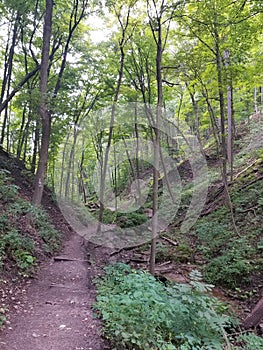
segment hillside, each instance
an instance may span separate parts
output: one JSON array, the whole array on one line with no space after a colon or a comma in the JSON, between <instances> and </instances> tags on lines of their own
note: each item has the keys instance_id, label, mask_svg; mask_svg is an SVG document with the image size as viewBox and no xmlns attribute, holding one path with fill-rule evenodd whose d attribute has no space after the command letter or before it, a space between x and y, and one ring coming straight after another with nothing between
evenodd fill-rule
<instances>
[{"instance_id":1,"label":"hillside","mask_svg":"<svg viewBox=\"0 0 263 350\"><path fill-rule=\"evenodd\" d=\"M191 201L193 190L192 180L193 176L191 165L187 160L178 165L178 170L183 186L182 191L181 204L175 219L157 240L156 265L156 277L166 284L171 282L187 284L191 283L191 273L196 270L200 271L205 282L214 285L212 295L220 299L232 313L239 318L239 322L246 320L243 325L251 326L251 318L246 318L258 303L256 322L256 333L262 336L262 321L263 264L262 256L263 248L263 220L262 215L263 175L262 143L261 136L256 134L259 125L256 123L238 125L235 146L235 158L233 180L229 182L229 190L233 211L233 218L227 205L220 173L220 165L216 158L215 147L206 148L208 169L211 180L208 189L206 201L199 218L193 227L186 233L182 233L180 229ZM148 270L151 251L150 244L140 245L134 248L123 248L109 253L108 260L116 259L138 269ZM150 205L152 198L151 193L141 210L125 214L106 211L104 221L107 225L114 223L123 227L131 227L139 225L147 220L144 216L145 211ZM102 287L102 295L106 297L104 288L115 288L114 282L107 280ZM102 305L102 311L114 313L114 310L109 310ZM149 168L145 173L145 178L149 177ZM161 194L162 181L158 186ZM106 330L111 334L106 321ZM108 303L114 302L109 296ZM243 331L237 329L236 334ZM132 283L131 279L126 283ZM116 274L121 273L116 270Z\"/></svg>"},{"instance_id":2,"label":"hillside","mask_svg":"<svg viewBox=\"0 0 263 350\"><path fill-rule=\"evenodd\" d=\"M39 268L40 263L51 257L55 253L61 249L65 241L69 238L72 233L70 226L66 222L52 198L53 196L50 190L46 189L44 194L43 209L37 209L31 205L32 187L33 176L25 167L22 162L9 155L0 148L0 244L0 269L1 304L0 323L3 323L9 311L12 312L12 308L20 298L28 279L35 276Z\"/></svg>"},{"instance_id":3,"label":"hillside","mask_svg":"<svg viewBox=\"0 0 263 350\"><path fill-rule=\"evenodd\" d=\"M263 239L262 222L262 209L263 179L262 160L259 153L242 156L235 170L234 180L229 186L234 209L237 232L233 230L229 212L224 203L223 188L219 178L217 178L218 164L211 149L207 160L209 171L214 174L213 180L209 186L206 202L199 219L188 234L181 234L180 230L191 196L191 184L192 178L191 167L188 161L184 161L177 167L183 183L182 202L175 220L166 231L162 233L157 243L156 268L156 276L160 281L187 284L191 283L191 273L196 270L201 272L205 281L214 284L213 295L220 299L232 313L244 319L262 296L263 283L262 274L262 243ZM43 201L43 209L37 209L30 204L33 177L21 161L16 159L0 149L0 159L1 171L0 176L1 234L1 323L5 323L24 297L28 287L28 281L36 275L44 262L61 249L72 235L72 231L62 215L54 200L54 194L46 188ZM101 268L110 262L119 261L145 271L148 267L150 248L148 244L132 249L111 250L100 247L95 250L93 245L87 244L88 255L94 270L92 275L101 274ZM105 223L113 223L127 227L136 226L147 219L142 209L139 213L122 214L117 216L110 210L104 218ZM149 168L145 173L145 177L149 177ZM256 333L262 332L259 326Z\"/></svg>"}]
</instances>

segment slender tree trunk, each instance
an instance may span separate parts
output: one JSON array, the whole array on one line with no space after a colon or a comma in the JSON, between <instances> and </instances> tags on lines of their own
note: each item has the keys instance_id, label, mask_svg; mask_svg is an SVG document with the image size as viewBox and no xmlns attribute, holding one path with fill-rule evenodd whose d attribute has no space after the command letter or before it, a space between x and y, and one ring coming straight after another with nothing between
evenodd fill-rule
<instances>
[{"instance_id":1,"label":"slender tree trunk","mask_svg":"<svg viewBox=\"0 0 263 350\"><path fill-rule=\"evenodd\" d=\"M38 206L41 204L43 193L47 167L48 156L48 152L50 140L51 126L51 115L48 109L47 98L47 85L48 81L49 59L50 42L52 29L52 20L53 4L53 0L46 0L46 10L44 23L43 38L43 43L41 60L40 81L40 106L39 111L42 122L42 129L41 144L40 153L37 172L35 178L34 191L32 201L32 203Z\"/></svg>"},{"instance_id":2,"label":"slender tree trunk","mask_svg":"<svg viewBox=\"0 0 263 350\"><path fill-rule=\"evenodd\" d=\"M22 150L24 139L24 131L26 116L27 107L27 103L26 103L23 108L22 115L21 125L20 127L18 140L17 144L16 155L18 159L19 157L20 159Z\"/></svg>"},{"instance_id":3,"label":"slender tree trunk","mask_svg":"<svg viewBox=\"0 0 263 350\"><path fill-rule=\"evenodd\" d=\"M63 186L64 182L64 174L65 168L66 156L66 152L68 144L69 138L70 138L70 134L68 132L66 140L64 144L62 158L61 170L60 177L59 195L62 196L62 195L64 188Z\"/></svg>"},{"instance_id":4,"label":"slender tree trunk","mask_svg":"<svg viewBox=\"0 0 263 350\"><path fill-rule=\"evenodd\" d=\"M1 95L0 104L2 104L4 95L8 96L10 91L12 73L13 69L13 61L18 33L18 22L20 17L20 13L17 13L15 21L13 30L11 48L10 46L9 54L4 73L4 78L2 84L2 88ZM8 109L8 104L6 104L4 108L0 111L0 115L3 109L5 109L4 119L3 122L0 141L0 145L3 145L5 136L6 128L8 120L8 114L7 107Z\"/></svg>"},{"instance_id":5,"label":"slender tree trunk","mask_svg":"<svg viewBox=\"0 0 263 350\"><path fill-rule=\"evenodd\" d=\"M139 131L138 124L137 107L135 104L135 123L134 128L135 126L136 147L135 155L136 157L135 161L136 167L136 177L138 192L138 198L137 202L140 206L141 204L141 197L142 197L140 185L140 180L139 182L140 176L140 164L139 160L140 148ZM141 165L143 162L143 157L141 154Z\"/></svg>"},{"instance_id":6,"label":"slender tree trunk","mask_svg":"<svg viewBox=\"0 0 263 350\"><path fill-rule=\"evenodd\" d=\"M221 135L221 141L222 163L221 161L222 166L221 171L224 188L225 196L226 203L230 211L232 221L235 232L239 235L235 220L234 211L230 195L228 188L227 169L227 149L226 145L225 126L224 96L223 89L222 66L221 57L219 47L219 38L217 30L215 30L216 44L216 60L217 66L218 88L220 108ZM232 124L232 113L231 115L231 126ZM214 27L216 28L216 23Z\"/></svg>"},{"instance_id":7,"label":"slender tree trunk","mask_svg":"<svg viewBox=\"0 0 263 350\"><path fill-rule=\"evenodd\" d=\"M263 86L261 86L260 89L260 112L263 113Z\"/></svg>"},{"instance_id":8,"label":"slender tree trunk","mask_svg":"<svg viewBox=\"0 0 263 350\"><path fill-rule=\"evenodd\" d=\"M113 131L114 127L116 110L116 104L118 101L121 84L123 76L125 55L124 48L126 41L125 36L126 38L126 31L129 25L130 9L129 7L128 11L125 24L121 22L120 14L117 14L119 22L121 26L122 30L122 36L119 42L120 56L120 62L118 78L114 96L113 103L111 110L111 114L109 132L108 139L103 162L101 171L100 182L99 204L100 206L99 212L97 232L100 233L101 231L101 225L103 217L104 211L104 198L106 175L107 171L109 154L113 135Z\"/></svg>"},{"instance_id":9,"label":"slender tree trunk","mask_svg":"<svg viewBox=\"0 0 263 350\"><path fill-rule=\"evenodd\" d=\"M79 166L80 176L80 194L82 194L82 197L84 204L87 203L87 195L86 191L85 176L83 168L84 164L85 155L85 151L83 150L82 152L81 161ZM84 149L84 145L83 144L83 149Z\"/></svg>"},{"instance_id":10,"label":"slender tree trunk","mask_svg":"<svg viewBox=\"0 0 263 350\"><path fill-rule=\"evenodd\" d=\"M200 123L198 109L198 105L194 95L194 93L189 90L189 92L193 108L194 112L195 120L195 132L200 148L202 155L205 156L204 150L203 149L202 142L200 134Z\"/></svg>"},{"instance_id":11,"label":"slender tree trunk","mask_svg":"<svg viewBox=\"0 0 263 350\"><path fill-rule=\"evenodd\" d=\"M30 131L29 129L31 121L31 113L30 111L28 118L27 123L26 123L23 135L23 143L22 141L23 149L23 154L22 158L23 162L26 162L27 154L27 147L29 142L28 141Z\"/></svg>"},{"instance_id":12,"label":"slender tree trunk","mask_svg":"<svg viewBox=\"0 0 263 350\"><path fill-rule=\"evenodd\" d=\"M37 161L37 157L39 145L40 133L40 124L39 120L36 120L36 123L34 133L33 151L32 159L31 164L31 170L34 174L36 170Z\"/></svg>"},{"instance_id":13,"label":"slender tree trunk","mask_svg":"<svg viewBox=\"0 0 263 350\"><path fill-rule=\"evenodd\" d=\"M233 179L233 98L232 93L233 95L231 72L228 86L227 87L227 108L228 124L228 128L227 149L227 157L230 169L230 181L234 180ZM230 63L230 54L228 50L227 49L224 53L225 59L225 63L226 67L229 67Z\"/></svg>"},{"instance_id":14,"label":"slender tree trunk","mask_svg":"<svg viewBox=\"0 0 263 350\"><path fill-rule=\"evenodd\" d=\"M258 113L259 109L258 111L258 103L257 98L258 100L257 95L258 95L257 91L257 87L255 87L254 90L254 112L257 113Z\"/></svg>"},{"instance_id":15,"label":"slender tree trunk","mask_svg":"<svg viewBox=\"0 0 263 350\"><path fill-rule=\"evenodd\" d=\"M224 183L228 184L227 183L227 170L226 166L227 152L226 145L225 124L225 109L223 87L222 73L222 69L221 58L219 47L219 38L217 33L216 39L217 37L216 44L216 61L217 69L218 91L219 96L220 112L220 121L221 137L221 141L222 163L222 176L224 176Z\"/></svg>"},{"instance_id":16,"label":"slender tree trunk","mask_svg":"<svg viewBox=\"0 0 263 350\"><path fill-rule=\"evenodd\" d=\"M227 156L230 168L230 181L234 180L233 179L233 119L232 100L232 87L230 86L228 86L227 96L227 100L228 110L227 108L228 114L228 132L227 151Z\"/></svg>"},{"instance_id":17,"label":"slender tree trunk","mask_svg":"<svg viewBox=\"0 0 263 350\"><path fill-rule=\"evenodd\" d=\"M122 137L123 142L125 147L125 151L127 156L128 162L129 162L132 176L131 182L136 179L136 170L134 166L133 161L130 156L130 155L127 144L125 138L126 137Z\"/></svg>"},{"instance_id":18,"label":"slender tree trunk","mask_svg":"<svg viewBox=\"0 0 263 350\"><path fill-rule=\"evenodd\" d=\"M157 23L157 33L155 33L154 23L150 21L152 32L156 42L157 47L156 56L156 70L157 92L157 104L155 124L154 153L153 185L153 207L152 230L151 248L150 259L150 264L149 269L151 274L154 275L155 274L156 252L156 245L158 234L158 190L159 168L160 146L160 123L162 115L163 92L162 89L162 56L163 52L162 31L162 14L163 8L160 8L160 14L156 17ZM153 6L156 6L155 2Z\"/></svg>"}]
</instances>

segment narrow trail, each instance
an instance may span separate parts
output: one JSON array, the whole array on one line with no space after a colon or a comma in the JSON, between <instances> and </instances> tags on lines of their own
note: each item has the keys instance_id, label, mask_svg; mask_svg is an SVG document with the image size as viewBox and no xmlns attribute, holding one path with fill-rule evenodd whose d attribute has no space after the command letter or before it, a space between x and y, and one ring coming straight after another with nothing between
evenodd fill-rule
<instances>
[{"instance_id":1,"label":"narrow trail","mask_svg":"<svg viewBox=\"0 0 263 350\"><path fill-rule=\"evenodd\" d=\"M75 234L66 242L63 250L59 255L67 258L78 259L71 261L64 260L60 261L52 260L43 264L38 275L31 283L21 305L11 317L9 327L0 336L0 350L6 350L96 350L107 349L100 335L100 322L93 317L93 312L91 307L95 299L95 291L91 281L92 269L85 260L87 259L86 249L83 244L83 238Z\"/></svg>"}]
</instances>

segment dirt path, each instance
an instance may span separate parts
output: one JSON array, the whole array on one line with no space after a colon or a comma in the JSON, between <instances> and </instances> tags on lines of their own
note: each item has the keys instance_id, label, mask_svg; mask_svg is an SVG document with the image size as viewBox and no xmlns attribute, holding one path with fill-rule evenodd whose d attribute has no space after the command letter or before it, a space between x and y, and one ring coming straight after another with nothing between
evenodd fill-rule
<instances>
[{"instance_id":1,"label":"dirt path","mask_svg":"<svg viewBox=\"0 0 263 350\"><path fill-rule=\"evenodd\" d=\"M91 307L94 301L95 295L95 290L91 283L91 268L85 260L88 258L83 243L83 239L77 235L73 235L70 240L66 242L64 250L60 254L60 256L79 260L71 261L50 261L43 265L36 279L32 281L27 293L17 309L16 313L11 316L9 328L0 335L0 350L6 350L94 350L107 349L100 336L100 325L99 321L93 318L93 313Z\"/></svg>"}]
</instances>

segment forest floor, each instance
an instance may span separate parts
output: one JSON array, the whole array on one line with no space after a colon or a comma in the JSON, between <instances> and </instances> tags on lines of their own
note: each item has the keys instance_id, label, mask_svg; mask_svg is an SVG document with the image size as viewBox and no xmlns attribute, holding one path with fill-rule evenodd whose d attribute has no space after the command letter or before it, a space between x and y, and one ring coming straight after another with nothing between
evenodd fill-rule
<instances>
[{"instance_id":1,"label":"forest floor","mask_svg":"<svg viewBox=\"0 0 263 350\"><path fill-rule=\"evenodd\" d=\"M99 319L94 317L92 306L95 302L96 292L92 280L99 272L95 264L90 264L92 257L88 256L89 249L96 253L96 258L100 261L104 252L99 253L99 250L88 247L83 238L74 232L64 218L54 200L51 191L44 189L43 205L49 216L52 223L61 234L63 241L62 248L57 257L47 257L43 254L39 257L37 271L28 278L21 278L10 268L0 272L0 303L5 306L7 320L0 332L0 350L7 350L93 350L108 349L107 345L101 334L101 323ZM0 149L0 167L6 169L10 172L19 191L19 196L29 202L32 195L32 180L25 171L24 164L20 161L10 157L7 153Z\"/></svg>"},{"instance_id":2,"label":"forest floor","mask_svg":"<svg viewBox=\"0 0 263 350\"><path fill-rule=\"evenodd\" d=\"M96 291L92 282L93 278L101 274L102 267L112 261L119 261L127 263L136 268L147 269L149 262L149 246L117 251L101 246L95 246L87 242L81 237L74 233L62 215L52 198L52 194L48 189L45 193L43 203L55 227L64 235L64 247L57 258L44 259L39 266L39 273L26 280L21 280L4 275L0 277L0 285L2 296L1 302L8 307L8 317L5 327L0 334L0 350L19 350L25 348L29 350L89 350L110 349L101 333L101 321L95 318L92 306L95 301ZM156 274L169 280L180 283L189 283L189 272L203 265L203 261L196 258L192 261L171 261L165 252L164 260L157 261ZM240 300L236 295L231 296L222 289L218 287L215 291L215 295L233 307L234 313L244 318L258 299L258 294L246 300ZM29 201L32 195L32 182L28 179L26 174L21 176L25 165L18 163L12 163L15 168L9 169L15 180L15 184L19 187L20 196ZM208 194L204 215L222 205L222 184L216 184ZM165 248L176 249L177 243L173 235L169 236L169 232L165 232L166 237L159 237L158 242L162 247L166 244ZM180 177L187 183L191 180L191 169L189 169L189 162L184 162L179 168ZM11 164L10 159L0 152L3 159L7 159L6 164ZM261 281L254 281L253 286L261 286ZM210 166L214 166L214 159L208 159ZM168 241L167 237L173 238Z\"/></svg>"},{"instance_id":3,"label":"forest floor","mask_svg":"<svg viewBox=\"0 0 263 350\"><path fill-rule=\"evenodd\" d=\"M29 285L13 304L12 311L7 327L0 336L0 346L1 350L18 350L22 349L33 350L94 350L107 349L107 345L104 342L100 334L100 321L94 317L92 307L95 300L95 290L91 280L92 276L92 267L88 265L87 258L86 249L80 236L73 234L65 244L63 251L60 253L61 259L51 259L42 263L39 273L28 283Z\"/></svg>"}]
</instances>

